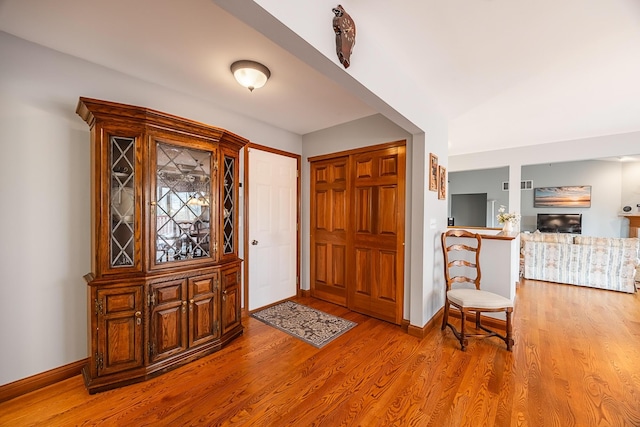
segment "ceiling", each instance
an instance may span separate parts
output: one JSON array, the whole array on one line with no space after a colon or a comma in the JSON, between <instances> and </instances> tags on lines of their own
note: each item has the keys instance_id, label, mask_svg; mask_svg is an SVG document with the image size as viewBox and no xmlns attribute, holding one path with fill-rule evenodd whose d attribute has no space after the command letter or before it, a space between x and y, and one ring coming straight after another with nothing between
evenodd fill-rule
<instances>
[{"instance_id":1,"label":"ceiling","mask_svg":"<svg viewBox=\"0 0 640 427\"><path fill-rule=\"evenodd\" d=\"M375 29L380 49L394 49L394 56L406 75L415 82L416 92L431 97L448 118L450 155L628 132L640 131L640 3L636 0L472 0L397 0L391 8L386 0L370 0L365 3L343 4L355 19ZM375 110L340 85L315 70L209 0L0 0L0 29L21 38L210 102L210 103L301 135L374 114ZM230 63L240 59L256 60L268 66L273 74L266 86L251 93L237 84L229 70ZM357 43L351 61L357 61Z\"/></svg>"}]
</instances>

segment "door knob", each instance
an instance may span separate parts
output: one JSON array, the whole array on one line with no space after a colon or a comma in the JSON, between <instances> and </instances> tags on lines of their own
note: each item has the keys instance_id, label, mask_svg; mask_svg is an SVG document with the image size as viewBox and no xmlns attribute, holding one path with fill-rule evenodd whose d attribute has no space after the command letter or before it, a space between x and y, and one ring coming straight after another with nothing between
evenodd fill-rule
<instances>
[{"instance_id":1,"label":"door knob","mask_svg":"<svg viewBox=\"0 0 640 427\"><path fill-rule=\"evenodd\" d=\"M256 240L252 240L251 244L253 245L257 245L258 243L258 241Z\"/></svg>"}]
</instances>

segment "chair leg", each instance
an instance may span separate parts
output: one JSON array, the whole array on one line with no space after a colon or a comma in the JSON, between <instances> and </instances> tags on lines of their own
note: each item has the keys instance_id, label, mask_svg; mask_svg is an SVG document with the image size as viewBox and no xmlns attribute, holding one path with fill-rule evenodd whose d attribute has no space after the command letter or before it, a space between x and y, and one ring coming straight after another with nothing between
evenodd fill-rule
<instances>
[{"instance_id":1,"label":"chair leg","mask_svg":"<svg viewBox=\"0 0 640 427\"><path fill-rule=\"evenodd\" d=\"M464 351L466 350L467 338L466 340L465 330L466 316L466 312L463 310L461 310L461 327L460 338L461 350Z\"/></svg>"},{"instance_id":2,"label":"chair leg","mask_svg":"<svg viewBox=\"0 0 640 427\"><path fill-rule=\"evenodd\" d=\"M476 312L476 328L479 329L480 329L481 324L480 323L480 318L481 312L477 311L479 312Z\"/></svg>"},{"instance_id":3,"label":"chair leg","mask_svg":"<svg viewBox=\"0 0 640 427\"><path fill-rule=\"evenodd\" d=\"M507 351L511 351L514 344L514 341L512 337L512 327L511 318L512 312L507 310L506 315L506 339Z\"/></svg>"},{"instance_id":4,"label":"chair leg","mask_svg":"<svg viewBox=\"0 0 640 427\"><path fill-rule=\"evenodd\" d=\"M448 325L449 308L449 304L448 300L445 300L445 302L443 318L441 329L441 330L445 330L447 323Z\"/></svg>"}]
</instances>

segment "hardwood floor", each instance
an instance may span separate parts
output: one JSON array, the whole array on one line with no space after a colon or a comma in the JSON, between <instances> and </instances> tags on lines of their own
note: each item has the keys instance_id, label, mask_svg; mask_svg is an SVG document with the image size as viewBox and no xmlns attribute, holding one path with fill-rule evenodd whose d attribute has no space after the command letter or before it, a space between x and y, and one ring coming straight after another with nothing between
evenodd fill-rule
<instances>
[{"instance_id":1,"label":"hardwood floor","mask_svg":"<svg viewBox=\"0 0 640 427\"><path fill-rule=\"evenodd\" d=\"M471 340L467 352L461 352L450 330L433 329L423 340L404 334L399 327L308 297L298 301L357 322L358 326L320 350L251 318L243 319L246 333L222 351L149 381L91 396L86 391L79 376L0 404L0 426L44 425L49 426L85 425L118 426L166 425L336 426L640 426L640 295L525 280L519 287L514 316L515 349L510 354L499 339Z\"/></svg>"}]
</instances>

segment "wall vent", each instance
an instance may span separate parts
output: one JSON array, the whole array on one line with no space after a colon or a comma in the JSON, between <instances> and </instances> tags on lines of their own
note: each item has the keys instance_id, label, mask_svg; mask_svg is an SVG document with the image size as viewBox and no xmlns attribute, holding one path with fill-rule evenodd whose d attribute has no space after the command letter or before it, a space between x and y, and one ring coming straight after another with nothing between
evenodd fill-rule
<instances>
[{"instance_id":1,"label":"wall vent","mask_svg":"<svg viewBox=\"0 0 640 427\"><path fill-rule=\"evenodd\" d=\"M520 182L520 189L523 190L532 190L533 188L533 184L532 180L524 180ZM508 191L509 189L509 183L508 181L506 182L502 182L502 191Z\"/></svg>"}]
</instances>

